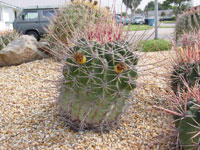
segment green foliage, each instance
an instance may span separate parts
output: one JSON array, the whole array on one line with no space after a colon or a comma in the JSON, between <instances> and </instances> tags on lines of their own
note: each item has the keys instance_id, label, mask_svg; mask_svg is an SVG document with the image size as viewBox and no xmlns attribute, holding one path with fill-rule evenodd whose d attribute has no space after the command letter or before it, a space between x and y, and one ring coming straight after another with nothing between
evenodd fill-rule
<instances>
[{"instance_id":1,"label":"green foliage","mask_svg":"<svg viewBox=\"0 0 200 150\"><path fill-rule=\"evenodd\" d=\"M18 35L16 32L6 32L8 33L4 33L4 34L0 36L0 50L7 46L11 41L15 39Z\"/></svg>"},{"instance_id":2,"label":"green foliage","mask_svg":"<svg viewBox=\"0 0 200 150\"><path fill-rule=\"evenodd\" d=\"M125 16L123 17L127 16L127 13L126 12L122 12L122 16Z\"/></svg>"},{"instance_id":3,"label":"green foliage","mask_svg":"<svg viewBox=\"0 0 200 150\"><path fill-rule=\"evenodd\" d=\"M136 9L140 4L142 0L123 0L122 2L128 7L126 8L130 8L131 9L133 14L134 14Z\"/></svg>"},{"instance_id":4,"label":"green foliage","mask_svg":"<svg viewBox=\"0 0 200 150\"><path fill-rule=\"evenodd\" d=\"M155 8L155 4L154 4L154 1L151 1L145 6L145 9L144 9L145 11L154 11L154 8ZM163 7L163 4L160 3L158 3L158 10L163 10L166 9L166 8ZM168 8L167 9L168 9Z\"/></svg>"},{"instance_id":5,"label":"green foliage","mask_svg":"<svg viewBox=\"0 0 200 150\"><path fill-rule=\"evenodd\" d=\"M132 31L136 31L149 30L153 28L152 26L146 25L130 25L128 26L124 26L124 30Z\"/></svg>"},{"instance_id":6,"label":"green foliage","mask_svg":"<svg viewBox=\"0 0 200 150\"><path fill-rule=\"evenodd\" d=\"M127 7L131 9L136 8L138 7L142 0L123 0L123 2Z\"/></svg>"},{"instance_id":7,"label":"green foliage","mask_svg":"<svg viewBox=\"0 0 200 150\"><path fill-rule=\"evenodd\" d=\"M174 10L175 16L176 16L184 11L189 8L189 3L187 3L191 0L165 0L163 3L164 7L170 7Z\"/></svg>"},{"instance_id":8,"label":"green foliage","mask_svg":"<svg viewBox=\"0 0 200 150\"><path fill-rule=\"evenodd\" d=\"M106 130L116 124L116 123L124 108L126 99L130 96L131 92L136 86L137 72L134 66L137 64L138 60L137 56L131 51L127 43L123 41L118 41L108 42L104 44L99 44L98 42L85 39L79 40L75 46L70 49L70 54L68 54L63 71L65 82L63 89L63 94L61 102L64 110L69 114L71 120L76 120L76 124L73 124L74 128L76 128L80 130L87 127L94 128L98 130L104 129Z\"/></svg>"},{"instance_id":9,"label":"green foliage","mask_svg":"<svg viewBox=\"0 0 200 150\"><path fill-rule=\"evenodd\" d=\"M142 51L147 52L152 52L161 51L170 50L172 48L172 44L168 41L162 39L158 39L156 40L148 40L141 42L142 47Z\"/></svg>"},{"instance_id":10,"label":"green foliage","mask_svg":"<svg viewBox=\"0 0 200 150\"><path fill-rule=\"evenodd\" d=\"M136 13L140 13L139 14L143 13L142 9L138 8L136 11Z\"/></svg>"},{"instance_id":11,"label":"green foliage","mask_svg":"<svg viewBox=\"0 0 200 150\"><path fill-rule=\"evenodd\" d=\"M162 12L161 14L161 18L162 17L166 16L165 12Z\"/></svg>"},{"instance_id":12,"label":"green foliage","mask_svg":"<svg viewBox=\"0 0 200 150\"><path fill-rule=\"evenodd\" d=\"M177 41L184 33L194 33L199 31L200 29L200 9L196 9L194 10L190 10L192 11L185 12L177 18L176 25L175 34L176 32L176 37Z\"/></svg>"}]
</instances>

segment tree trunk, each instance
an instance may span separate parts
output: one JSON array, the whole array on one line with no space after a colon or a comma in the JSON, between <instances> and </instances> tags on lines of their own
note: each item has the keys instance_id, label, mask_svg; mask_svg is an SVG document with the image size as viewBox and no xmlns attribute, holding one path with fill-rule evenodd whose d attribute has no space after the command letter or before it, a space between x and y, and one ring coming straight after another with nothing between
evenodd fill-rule
<instances>
[{"instance_id":1,"label":"tree trunk","mask_svg":"<svg viewBox=\"0 0 200 150\"><path fill-rule=\"evenodd\" d=\"M136 8L134 8L130 11L132 11L132 16L136 16L135 15Z\"/></svg>"}]
</instances>

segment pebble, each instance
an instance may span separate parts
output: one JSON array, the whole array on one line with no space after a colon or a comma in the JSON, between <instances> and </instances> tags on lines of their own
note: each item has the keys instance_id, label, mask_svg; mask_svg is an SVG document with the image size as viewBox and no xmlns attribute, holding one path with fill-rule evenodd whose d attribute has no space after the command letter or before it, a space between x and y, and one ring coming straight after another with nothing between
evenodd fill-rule
<instances>
[{"instance_id":1,"label":"pebble","mask_svg":"<svg viewBox=\"0 0 200 150\"><path fill-rule=\"evenodd\" d=\"M26 150L47 149L54 149L58 150L71 149L85 149L126 150L142 150L155 149L155 150L170 149L171 144L175 141L165 140L163 145L155 144L153 140L156 136L161 135L164 137L170 137L171 135L169 127L171 124L172 118L169 116L154 110L152 106L155 105L166 106L165 102L162 102L154 98L159 96L152 90L165 87L165 81L151 75L145 76L141 74L146 72L141 72L138 82L140 86L133 92L135 96L133 100L128 100L131 102L126 114L122 115L121 122L119 128L108 133L95 133L91 131L87 131L79 133L70 130L68 126L65 125L64 118L58 114L58 108L57 100L55 97L59 95L58 89L51 87L56 87L56 82L49 82L52 81L58 81L62 75L58 68L60 68L61 64L50 58L27 63L18 66L4 67L0 68L0 145L0 149L22 149ZM150 67L143 64L152 63L165 58L162 54L154 52L144 55L139 64L145 67ZM158 69L158 64L155 64L154 68L149 71L160 73L165 70L162 66ZM167 53L164 55L171 55Z\"/></svg>"}]
</instances>

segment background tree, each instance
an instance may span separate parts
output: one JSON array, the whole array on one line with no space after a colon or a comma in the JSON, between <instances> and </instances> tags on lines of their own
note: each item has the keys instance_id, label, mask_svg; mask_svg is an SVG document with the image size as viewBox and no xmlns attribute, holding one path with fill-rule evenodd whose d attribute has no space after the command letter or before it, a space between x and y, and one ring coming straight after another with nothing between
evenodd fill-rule
<instances>
[{"instance_id":1,"label":"background tree","mask_svg":"<svg viewBox=\"0 0 200 150\"><path fill-rule=\"evenodd\" d=\"M138 7L142 0L122 0L122 2L128 7L126 8L130 8L132 12L132 15L134 15L137 7Z\"/></svg>"},{"instance_id":2,"label":"background tree","mask_svg":"<svg viewBox=\"0 0 200 150\"><path fill-rule=\"evenodd\" d=\"M143 13L142 9L138 8L135 12L139 14Z\"/></svg>"},{"instance_id":3,"label":"background tree","mask_svg":"<svg viewBox=\"0 0 200 150\"><path fill-rule=\"evenodd\" d=\"M161 17L165 17L166 16L165 12L161 12Z\"/></svg>"},{"instance_id":4,"label":"background tree","mask_svg":"<svg viewBox=\"0 0 200 150\"><path fill-rule=\"evenodd\" d=\"M128 14L126 12L121 12L123 13L120 15L125 16Z\"/></svg>"},{"instance_id":5,"label":"background tree","mask_svg":"<svg viewBox=\"0 0 200 150\"><path fill-rule=\"evenodd\" d=\"M147 11L153 11L155 6L154 3L154 1L151 1L146 5L144 10ZM164 9L163 4L159 3L158 4L158 10L164 10L165 8Z\"/></svg>"},{"instance_id":6,"label":"background tree","mask_svg":"<svg viewBox=\"0 0 200 150\"><path fill-rule=\"evenodd\" d=\"M192 1L190 0L166 0L163 2L164 6L166 6L171 7L174 11L175 16L177 16L179 14L183 11L184 11L189 8L189 3L188 2Z\"/></svg>"}]
</instances>

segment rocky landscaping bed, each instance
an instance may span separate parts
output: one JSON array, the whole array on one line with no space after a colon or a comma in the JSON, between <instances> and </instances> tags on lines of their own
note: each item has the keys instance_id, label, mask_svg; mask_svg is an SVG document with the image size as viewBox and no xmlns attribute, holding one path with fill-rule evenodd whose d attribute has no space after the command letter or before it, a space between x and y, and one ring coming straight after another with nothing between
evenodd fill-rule
<instances>
[{"instance_id":1,"label":"rocky landscaping bed","mask_svg":"<svg viewBox=\"0 0 200 150\"><path fill-rule=\"evenodd\" d=\"M153 63L152 64L147 67L152 67L151 71L155 74L150 74L147 72L142 72L147 75L139 77L138 81L139 85L134 91L135 97L131 100L129 100L130 106L126 114L123 115L119 128L115 130L105 133L96 133L91 131L77 132L72 131L65 121L65 117L59 111L59 106L57 102L59 93L56 89L58 79L62 76L60 68L61 64L51 58L33 61L34 62L25 63L17 66L5 67L0 68L0 100L0 149L68 149L110 149L151 150L162 150L172 149L175 137L172 134L172 130L170 127L172 120L171 116L169 116L153 108L153 105L162 106L167 106L166 102L162 98L162 91L165 92L164 89L166 85L164 80L157 75L166 71L164 65L169 65L167 59L172 52L161 52L148 53L141 58L138 65L144 65L141 69L147 69L145 64ZM159 66L154 64L155 61L160 61ZM155 92L159 90L160 91L160 95Z\"/></svg>"}]
</instances>

